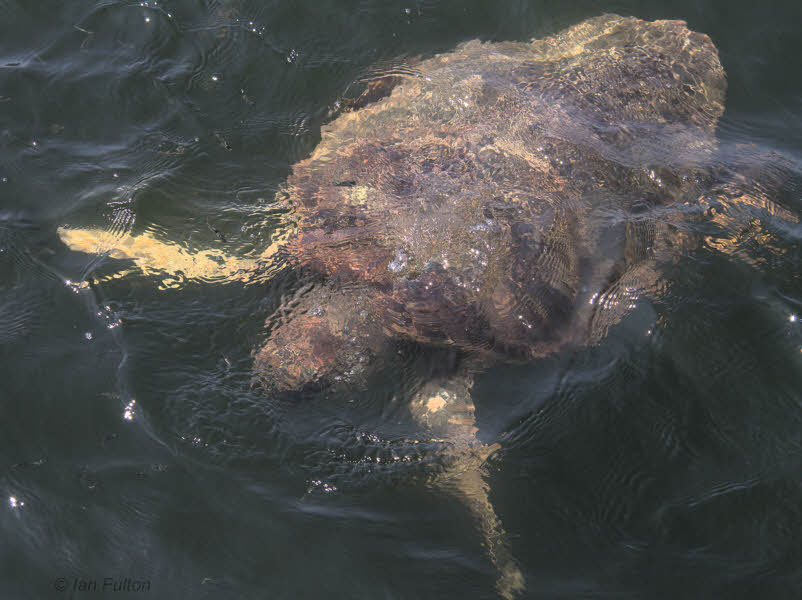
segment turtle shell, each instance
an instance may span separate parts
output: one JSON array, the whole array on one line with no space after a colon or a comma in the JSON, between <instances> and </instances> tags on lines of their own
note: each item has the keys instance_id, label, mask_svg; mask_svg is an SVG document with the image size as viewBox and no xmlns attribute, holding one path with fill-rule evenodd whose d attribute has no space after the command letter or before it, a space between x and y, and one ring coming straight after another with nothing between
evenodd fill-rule
<instances>
[{"instance_id":1,"label":"turtle shell","mask_svg":"<svg viewBox=\"0 0 802 600\"><path fill-rule=\"evenodd\" d=\"M715 47L708 36L690 31L683 21L645 21L606 14L581 23L557 35L532 42L466 43L452 51L419 61L401 78L395 73L386 85L372 87L370 97L323 127L320 142L310 157L296 164L285 188L298 226L286 250L293 263L340 283L362 285L363 306L388 336L481 350L516 360L542 356L572 340L582 341L594 336L587 329L597 311L593 302L607 290L651 286L648 275L629 276L660 250L659 225L637 217L648 207L673 203L698 193L699 177L716 148L715 125L723 110L726 81ZM601 322L610 324L624 309L610 310Z\"/></svg>"}]
</instances>

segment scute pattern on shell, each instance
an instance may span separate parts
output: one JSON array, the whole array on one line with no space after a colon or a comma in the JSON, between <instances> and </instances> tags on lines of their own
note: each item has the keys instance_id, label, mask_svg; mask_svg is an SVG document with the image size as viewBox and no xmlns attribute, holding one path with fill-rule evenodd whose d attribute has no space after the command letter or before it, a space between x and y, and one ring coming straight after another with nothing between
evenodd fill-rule
<instances>
[{"instance_id":1,"label":"scute pattern on shell","mask_svg":"<svg viewBox=\"0 0 802 600\"><path fill-rule=\"evenodd\" d=\"M695 193L696 170L705 166L716 146L714 128L722 112L726 82L715 47L707 36L689 31L683 21L648 21L605 15L581 23L557 35L528 43L465 43L454 50L416 63L415 76L397 77L360 109L343 113L323 128L321 141L310 157L296 165L286 187L298 228L285 253L292 263L322 275L335 285L359 286L365 311L373 317L359 337L375 340L377 323L387 337L451 346L513 360L526 360L552 352L567 343L593 339L590 322L605 328L624 311L608 311L600 318L589 306L596 295L651 259L660 248L655 223L626 224L603 216L616 211L626 215L644 204L666 204ZM310 336L336 334L326 326L306 324L301 309L294 326ZM627 282L627 288L650 286L649 276ZM276 363L267 358L274 344L258 353L261 364ZM373 341L356 353L373 351Z\"/></svg>"}]
</instances>

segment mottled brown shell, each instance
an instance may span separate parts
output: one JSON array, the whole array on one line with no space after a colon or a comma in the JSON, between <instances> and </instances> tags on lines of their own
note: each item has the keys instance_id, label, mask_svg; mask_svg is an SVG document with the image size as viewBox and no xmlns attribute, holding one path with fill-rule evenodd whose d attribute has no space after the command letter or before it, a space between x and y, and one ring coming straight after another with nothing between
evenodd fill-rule
<instances>
[{"instance_id":1,"label":"mottled brown shell","mask_svg":"<svg viewBox=\"0 0 802 600\"><path fill-rule=\"evenodd\" d=\"M544 355L571 341L587 341L620 317L631 300L622 296L653 284L647 265L660 246L655 224L628 219L646 205L668 204L697 193L695 171L706 165L715 147L714 129L722 111L726 84L715 46L706 35L690 32L683 21L644 21L605 14L581 23L557 35L528 43L465 43L453 51L415 63L415 75L394 78L388 86L373 85L371 96L324 127L321 141L310 157L295 165L286 187L298 226L286 252L295 265L323 275L334 286L357 288L366 321L349 326L370 343L353 343L354 355L369 354L382 336L455 347L520 361ZM349 355L346 347L338 347L340 315L322 320L311 312L340 310L335 306L309 300L286 327L294 327L293 338L279 327L259 358L263 364L305 362L317 377L328 369L313 357L321 345L308 338L326 338L326 352L338 346L337 364ZM611 290L621 300L600 310L595 300Z\"/></svg>"}]
</instances>

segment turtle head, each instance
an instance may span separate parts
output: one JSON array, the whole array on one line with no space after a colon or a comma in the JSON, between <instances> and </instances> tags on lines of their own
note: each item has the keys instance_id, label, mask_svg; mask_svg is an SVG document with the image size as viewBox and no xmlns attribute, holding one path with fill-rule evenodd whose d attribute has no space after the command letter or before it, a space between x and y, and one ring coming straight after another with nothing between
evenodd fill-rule
<instances>
[{"instance_id":1,"label":"turtle head","mask_svg":"<svg viewBox=\"0 0 802 600\"><path fill-rule=\"evenodd\" d=\"M254 352L254 370L257 379L270 388L279 392L304 389L309 386L330 384L340 380L351 381L362 373L372 357L382 349L386 337L377 321L370 288L366 286L344 287L329 283L307 286L299 291L295 298L285 304L268 321L269 336L263 346Z\"/></svg>"}]
</instances>

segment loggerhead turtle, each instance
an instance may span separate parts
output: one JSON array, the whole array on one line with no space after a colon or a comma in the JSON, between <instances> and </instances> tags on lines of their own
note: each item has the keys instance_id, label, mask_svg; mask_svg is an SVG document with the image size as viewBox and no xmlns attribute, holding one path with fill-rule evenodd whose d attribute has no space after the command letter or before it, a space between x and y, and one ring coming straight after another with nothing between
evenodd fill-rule
<instances>
[{"instance_id":1,"label":"loggerhead turtle","mask_svg":"<svg viewBox=\"0 0 802 600\"><path fill-rule=\"evenodd\" d=\"M498 361L530 361L565 348L595 342L630 309L638 296L661 289L660 266L690 239L678 224L700 214L733 231L743 222L744 206L772 213L774 206L754 179L714 169L717 144L714 130L723 111L726 81L716 48L708 36L690 31L682 20L647 21L606 15L586 20L554 36L529 42L464 43L452 51L414 63L404 74L373 81L363 95L322 128L322 140L310 156L295 165L283 191L288 209L288 225L258 260L190 252L149 234L115 236L104 231L61 228L58 235L71 249L129 258L144 272L179 272L182 278L250 279L254 274L285 267L301 269L317 277L267 322L271 332L263 346L254 350L254 375L272 389L292 390L344 380L394 343L454 348L462 359L449 375L423 385L409 402L413 416L444 444L449 466L440 481L465 502L480 524L488 554L499 571L498 592L511 599L525 584L491 501L481 468L493 447L477 441L470 391L473 373Z\"/></svg>"}]
</instances>

